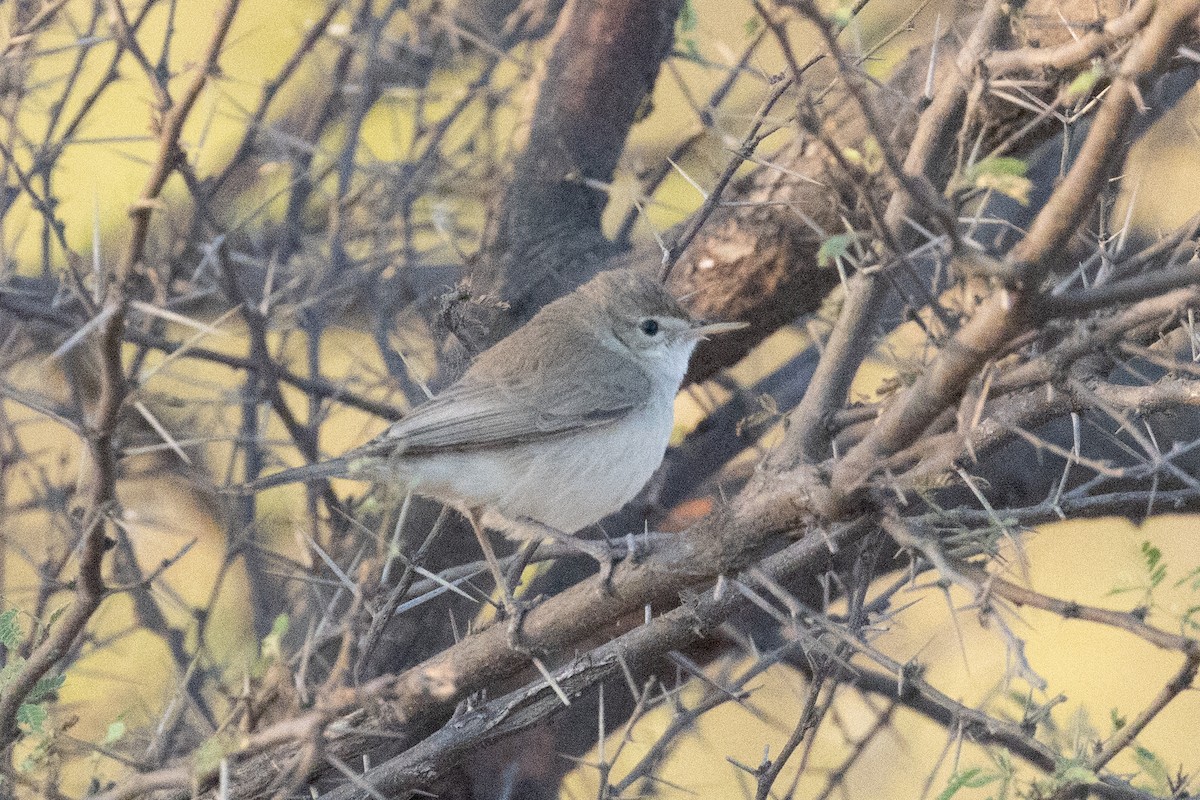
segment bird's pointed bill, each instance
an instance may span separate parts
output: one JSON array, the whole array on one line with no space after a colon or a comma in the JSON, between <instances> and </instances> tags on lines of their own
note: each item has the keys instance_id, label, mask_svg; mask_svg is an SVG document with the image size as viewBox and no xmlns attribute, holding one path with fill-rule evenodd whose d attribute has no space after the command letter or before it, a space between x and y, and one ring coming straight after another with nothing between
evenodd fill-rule
<instances>
[{"instance_id":1,"label":"bird's pointed bill","mask_svg":"<svg viewBox=\"0 0 1200 800\"><path fill-rule=\"evenodd\" d=\"M743 322L712 322L701 320L694 322L691 328L691 333L697 337L704 338L712 335L740 330L748 327L749 323Z\"/></svg>"}]
</instances>

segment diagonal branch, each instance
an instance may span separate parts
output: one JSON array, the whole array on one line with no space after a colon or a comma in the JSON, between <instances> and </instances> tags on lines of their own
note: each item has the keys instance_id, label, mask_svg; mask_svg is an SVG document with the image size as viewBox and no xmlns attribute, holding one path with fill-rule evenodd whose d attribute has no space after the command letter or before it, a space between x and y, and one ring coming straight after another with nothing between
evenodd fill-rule
<instances>
[{"instance_id":1,"label":"diagonal branch","mask_svg":"<svg viewBox=\"0 0 1200 800\"><path fill-rule=\"evenodd\" d=\"M1133 46L1103 103L1078 160L1037 217L1028 235L1014 247L1010 257L1023 281L1022 288L1000 290L985 300L968 323L944 345L935 362L904 392L886 408L873 429L834 468L830 485L855 493L885 459L915 441L944 410L958 402L983 365L1003 351L1008 343L1035 323L1033 312L1037 305L1037 284L1050 268L1054 255L1062 250L1096 200L1096 192L1119 166L1126 147L1124 132L1137 108L1138 84L1147 82L1165 65L1180 38L1191 29L1200 1L1159 6L1141 39Z\"/></svg>"}]
</instances>

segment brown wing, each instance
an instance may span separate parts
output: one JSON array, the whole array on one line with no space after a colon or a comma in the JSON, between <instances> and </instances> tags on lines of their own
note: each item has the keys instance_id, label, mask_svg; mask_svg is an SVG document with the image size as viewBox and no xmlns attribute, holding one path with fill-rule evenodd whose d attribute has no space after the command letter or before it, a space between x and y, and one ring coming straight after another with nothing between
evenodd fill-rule
<instances>
[{"instance_id":1,"label":"brown wing","mask_svg":"<svg viewBox=\"0 0 1200 800\"><path fill-rule=\"evenodd\" d=\"M589 353L574 353L572 358L536 365L523 364L516 371L522 377L502 379L472 373L417 408L367 447L397 448L406 454L503 446L561 435L573 431L605 425L646 403L652 387L649 378L635 363L599 346Z\"/></svg>"}]
</instances>

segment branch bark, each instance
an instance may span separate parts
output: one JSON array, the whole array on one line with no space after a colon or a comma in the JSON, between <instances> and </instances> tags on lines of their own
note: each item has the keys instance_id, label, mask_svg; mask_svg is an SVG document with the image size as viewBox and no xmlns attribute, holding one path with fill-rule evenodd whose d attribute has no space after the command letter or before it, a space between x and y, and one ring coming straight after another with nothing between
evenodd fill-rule
<instances>
[{"instance_id":1,"label":"branch bark","mask_svg":"<svg viewBox=\"0 0 1200 800\"><path fill-rule=\"evenodd\" d=\"M682 0L576 0L560 22L560 30L542 82L527 141L514 165L511 180L490 221L483 248L484 257L474 273L480 287L513 304L497 319L489 336L496 339L531 316L542 305L590 277L615 249L600 230L600 216L608 200L604 186L611 181L630 128L653 88L662 61L669 53Z\"/></svg>"}]
</instances>

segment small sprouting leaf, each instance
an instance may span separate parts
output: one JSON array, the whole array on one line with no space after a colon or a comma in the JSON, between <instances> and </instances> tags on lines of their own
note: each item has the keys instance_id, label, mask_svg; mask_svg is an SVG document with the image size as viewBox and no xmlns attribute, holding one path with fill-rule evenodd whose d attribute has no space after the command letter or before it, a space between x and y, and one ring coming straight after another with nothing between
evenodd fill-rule
<instances>
[{"instance_id":1,"label":"small sprouting leaf","mask_svg":"<svg viewBox=\"0 0 1200 800\"><path fill-rule=\"evenodd\" d=\"M49 694L58 690L64 683L66 678L65 673L61 675L50 675L44 676L37 681L34 687L25 698L26 702L31 703L36 703L40 701Z\"/></svg>"},{"instance_id":2,"label":"small sprouting leaf","mask_svg":"<svg viewBox=\"0 0 1200 800\"><path fill-rule=\"evenodd\" d=\"M827 267L837 259L847 255L849 248L858 238L857 233L852 233L839 234L828 237L822 243L817 254L817 262L819 267Z\"/></svg>"},{"instance_id":3,"label":"small sprouting leaf","mask_svg":"<svg viewBox=\"0 0 1200 800\"><path fill-rule=\"evenodd\" d=\"M1127 720L1124 716L1120 715L1115 707L1110 710L1110 717L1114 731L1118 731L1125 727Z\"/></svg>"},{"instance_id":4,"label":"small sprouting leaf","mask_svg":"<svg viewBox=\"0 0 1200 800\"><path fill-rule=\"evenodd\" d=\"M972 177L977 177L984 174L997 175L1022 176L1027 175L1028 163L1018 158L1008 157L991 157L978 162L971 167L968 174Z\"/></svg>"},{"instance_id":5,"label":"small sprouting leaf","mask_svg":"<svg viewBox=\"0 0 1200 800\"><path fill-rule=\"evenodd\" d=\"M1141 746L1134 746L1133 751L1134 758L1145 777L1149 779L1157 793L1171 794L1171 773L1161 759L1151 751Z\"/></svg>"},{"instance_id":6,"label":"small sprouting leaf","mask_svg":"<svg viewBox=\"0 0 1200 800\"><path fill-rule=\"evenodd\" d=\"M677 44L683 55L690 60L697 62L703 61L696 39L693 35L698 25L698 16L693 0L684 0L676 21L676 32Z\"/></svg>"},{"instance_id":7,"label":"small sprouting leaf","mask_svg":"<svg viewBox=\"0 0 1200 800\"><path fill-rule=\"evenodd\" d=\"M743 28L746 36L751 37L755 35L759 30L761 26L761 22L759 17L757 15L749 17L744 24Z\"/></svg>"},{"instance_id":8,"label":"small sprouting leaf","mask_svg":"<svg viewBox=\"0 0 1200 800\"><path fill-rule=\"evenodd\" d=\"M1073 784L1086 785L1098 782L1097 774L1083 761L1076 759L1061 762L1055 774L1056 781L1062 784Z\"/></svg>"},{"instance_id":9,"label":"small sprouting leaf","mask_svg":"<svg viewBox=\"0 0 1200 800\"><path fill-rule=\"evenodd\" d=\"M1200 590L1200 566L1190 571L1173 585L1178 588L1186 584L1190 583L1190 590L1195 591Z\"/></svg>"},{"instance_id":10,"label":"small sprouting leaf","mask_svg":"<svg viewBox=\"0 0 1200 800\"><path fill-rule=\"evenodd\" d=\"M985 772L979 768L973 768L954 774L951 778L947 786L938 796L938 800L950 800L961 788L978 788L989 784L999 779L999 774Z\"/></svg>"},{"instance_id":11,"label":"small sprouting leaf","mask_svg":"<svg viewBox=\"0 0 1200 800\"><path fill-rule=\"evenodd\" d=\"M1095 63L1092 67L1076 76L1068 86L1066 91L1068 100L1075 100L1090 95L1096 85L1104 75L1104 70L1102 66Z\"/></svg>"},{"instance_id":12,"label":"small sprouting leaf","mask_svg":"<svg viewBox=\"0 0 1200 800\"><path fill-rule=\"evenodd\" d=\"M19 707L16 716L16 721L20 724L27 726L30 731L37 733L42 732L44 723L48 716L48 713L45 705L40 703L22 703Z\"/></svg>"},{"instance_id":13,"label":"small sprouting leaf","mask_svg":"<svg viewBox=\"0 0 1200 800\"><path fill-rule=\"evenodd\" d=\"M10 648L18 646L21 639L21 630L16 620L18 613L17 609L9 609L0 614L0 645Z\"/></svg>"},{"instance_id":14,"label":"small sprouting leaf","mask_svg":"<svg viewBox=\"0 0 1200 800\"><path fill-rule=\"evenodd\" d=\"M203 775L214 772L219 766L229 749L227 739L220 735L214 735L203 742L194 752L193 763L196 774Z\"/></svg>"},{"instance_id":15,"label":"small sprouting leaf","mask_svg":"<svg viewBox=\"0 0 1200 800\"><path fill-rule=\"evenodd\" d=\"M1026 176L1028 164L1020 159L1009 157L995 157L985 159L974 164L966 171L965 180L967 184L984 189L991 189L1012 198L1022 205L1028 205L1032 183Z\"/></svg>"},{"instance_id":16,"label":"small sprouting leaf","mask_svg":"<svg viewBox=\"0 0 1200 800\"><path fill-rule=\"evenodd\" d=\"M677 20L678 30L682 33L689 33L696 29L698 22L698 16L692 0L685 0L680 10Z\"/></svg>"},{"instance_id":17,"label":"small sprouting leaf","mask_svg":"<svg viewBox=\"0 0 1200 800\"><path fill-rule=\"evenodd\" d=\"M1181 621L1184 627L1190 630L1196 631L1200 631L1200 605L1196 605L1188 608L1182 617Z\"/></svg>"},{"instance_id":18,"label":"small sprouting leaf","mask_svg":"<svg viewBox=\"0 0 1200 800\"><path fill-rule=\"evenodd\" d=\"M118 743L125 735L127 729L123 714L114 721L109 724L104 737L100 744L106 747Z\"/></svg>"},{"instance_id":19,"label":"small sprouting leaf","mask_svg":"<svg viewBox=\"0 0 1200 800\"><path fill-rule=\"evenodd\" d=\"M846 3L842 3L831 13L830 20L838 30L843 29L848 26L853 19L855 13L853 5Z\"/></svg>"},{"instance_id":20,"label":"small sprouting leaf","mask_svg":"<svg viewBox=\"0 0 1200 800\"><path fill-rule=\"evenodd\" d=\"M865 168L871 174L877 174L883 170L885 164L884 159L883 151L878 141L873 137L869 137L863 141L863 152L865 159Z\"/></svg>"},{"instance_id":21,"label":"small sprouting leaf","mask_svg":"<svg viewBox=\"0 0 1200 800\"><path fill-rule=\"evenodd\" d=\"M290 618L286 613L282 613L277 616L273 622L271 633L267 635L272 637L281 638L287 633L290 628Z\"/></svg>"},{"instance_id":22,"label":"small sprouting leaf","mask_svg":"<svg viewBox=\"0 0 1200 800\"><path fill-rule=\"evenodd\" d=\"M52 740L52 736L43 736L18 766L19 770L24 773L29 773L44 764L49 753Z\"/></svg>"},{"instance_id":23,"label":"small sprouting leaf","mask_svg":"<svg viewBox=\"0 0 1200 800\"><path fill-rule=\"evenodd\" d=\"M862 141L861 149L847 146L843 148L841 152L844 159L851 164L860 168L868 174L873 175L879 174L884 166L883 151L875 137L867 137Z\"/></svg>"},{"instance_id":24,"label":"small sprouting leaf","mask_svg":"<svg viewBox=\"0 0 1200 800\"><path fill-rule=\"evenodd\" d=\"M640 123L649 117L654 110L655 106L652 93L647 93L643 98L635 112L634 120L634 124Z\"/></svg>"},{"instance_id":25,"label":"small sprouting leaf","mask_svg":"<svg viewBox=\"0 0 1200 800\"><path fill-rule=\"evenodd\" d=\"M1141 548L1143 557L1152 589L1159 586L1166 577L1167 565L1163 562L1161 550L1148 541L1143 541Z\"/></svg>"},{"instance_id":26,"label":"small sprouting leaf","mask_svg":"<svg viewBox=\"0 0 1200 800\"><path fill-rule=\"evenodd\" d=\"M46 628L52 627L55 623L67 610L71 606L64 604L53 611L46 622Z\"/></svg>"},{"instance_id":27,"label":"small sprouting leaf","mask_svg":"<svg viewBox=\"0 0 1200 800\"><path fill-rule=\"evenodd\" d=\"M264 637L261 646L261 661L266 662L276 662L282 660L282 641L290 627L290 617L286 614L280 614L274 620L271 632Z\"/></svg>"}]
</instances>

